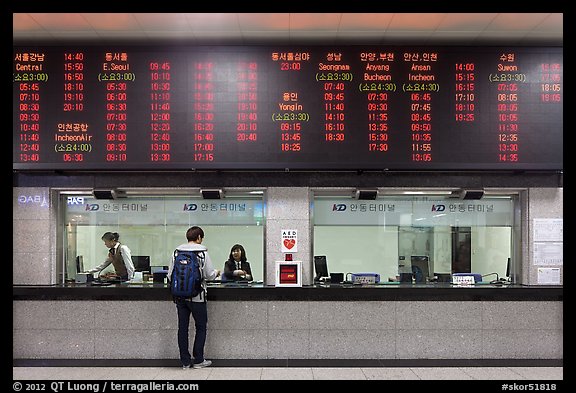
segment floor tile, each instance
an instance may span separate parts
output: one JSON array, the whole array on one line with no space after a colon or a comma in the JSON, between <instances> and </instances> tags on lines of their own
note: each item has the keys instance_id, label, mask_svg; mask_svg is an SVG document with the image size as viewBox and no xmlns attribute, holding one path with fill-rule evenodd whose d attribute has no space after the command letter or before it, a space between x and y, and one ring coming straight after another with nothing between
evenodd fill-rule
<instances>
[{"instance_id":1,"label":"floor tile","mask_svg":"<svg viewBox=\"0 0 576 393\"><path fill-rule=\"evenodd\" d=\"M261 378L263 380L313 380L314 376L311 368L263 368Z\"/></svg>"},{"instance_id":2,"label":"floor tile","mask_svg":"<svg viewBox=\"0 0 576 393\"><path fill-rule=\"evenodd\" d=\"M362 368L363 372L368 380L418 380L420 379L417 374L408 368Z\"/></svg>"},{"instance_id":3,"label":"floor tile","mask_svg":"<svg viewBox=\"0 0 576 393\"><path fill-rule=\"evenodd\" d=\"M227 367L225 368L212 368L211 373L207 379L210 380L260 380L262 372L262 368L235 368Z\"/></svg>"},{"instance_id":4,"label":"floor tile","mask_svg":"<svg viewBox=\"0 0 576 393\"><path fill-rule=\"evenodd\" d=\"M428 367L424 368L410 368L418 377L419 379L426 380L473 380L472 376L468 374L459 368L455 367Z\"/></svg>"},{"instance_id":5,"label":"floor tile","mask_svg":"<svg viewBox=\"0 0 576 393\"><path fill-rule=\"evenodd\" d=\"M13 380L99 380L119 381L126 380L186 380L191 381L214 380L375 380L388 380L393 381L414 380L493 380L520 381L524 380L543 381L563 380L563 367L353 367L349 368L333 367L215 367L183 370L179 367L13 367Z\"/></svg>"},{"instance_id":6,"label":"floor tile","mask_svg":"<svg viewBox=\"0 0 576 393\"><path fill-rule=\"evenodd\" d=\"M563 368L559 367L508 367L513 371L521 375L526 379L531 380L563 380Z\"/></svg>"},{"instance_id":7,"label":"floor tile","mask_svg":"<svg viewBox=\"0 0 576 393\"><path fill-rule=\"evenodd\" d=\"M312 368L314 380L366 380L367 378L363 372L361 368Z\"/></svg>"}]
</instances>

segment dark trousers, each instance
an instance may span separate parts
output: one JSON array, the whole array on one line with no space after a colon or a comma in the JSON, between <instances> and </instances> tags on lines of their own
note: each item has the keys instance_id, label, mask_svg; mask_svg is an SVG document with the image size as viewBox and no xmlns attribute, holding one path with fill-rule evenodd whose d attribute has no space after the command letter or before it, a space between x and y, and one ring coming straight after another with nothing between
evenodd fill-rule
<instances>
[{"instance_id":1,"label":"dark trousers","mask_svg":"<svg viewBox=\"0 0 576 393\"><path fill-rule=\"evenodd\" d=\"M204 348L206 339L207 327L207 302L197 302L178 300L176 304L178 315L178 343L181 363L185 365L200 363L204 361ZM192 353L193 361L189 350L189 332L190 314L193 317L195 325L195 334Z\"/></svg>"}]
</instances>

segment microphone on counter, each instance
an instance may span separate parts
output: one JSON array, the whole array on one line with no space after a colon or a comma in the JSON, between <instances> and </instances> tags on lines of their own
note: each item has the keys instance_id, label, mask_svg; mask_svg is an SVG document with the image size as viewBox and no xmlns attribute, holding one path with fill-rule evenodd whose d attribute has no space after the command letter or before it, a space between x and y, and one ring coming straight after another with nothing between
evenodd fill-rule
<instances>
[{"instance_id":1,"label":"microphone on counter","mask_svg":"<svg viewBox=\"0 0 576 393\"><path fill-rule=\"evenodd\" d=\"M97 273L96 278L94 278L94 281L97 282L102 282L102 280L100 276L101 272L106 268L103 268L99 270L95 273Z\"/></svg>"},{"instance_id":2,"label":"microphone on counter","mask_svg":"<svg viewBox=\"0 0 576 393\"><path fill-rule=\"evenodd\" d=\"M490 284L502 284L504 280L501 280L499 277L498 273L494 272L492 273L490 273L483 275L482 274L482 278L493 275L496 275L496 280L491 281Z\"/></svg>"}]
</instances>

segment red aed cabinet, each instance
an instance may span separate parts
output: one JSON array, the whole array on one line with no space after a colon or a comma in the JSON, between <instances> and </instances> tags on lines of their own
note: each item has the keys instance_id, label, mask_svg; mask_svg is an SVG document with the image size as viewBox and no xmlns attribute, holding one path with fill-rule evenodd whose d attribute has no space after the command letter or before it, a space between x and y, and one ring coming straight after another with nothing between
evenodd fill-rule
<instances>
[{"instance_id":1,"label":"red aed cabinet","mask_svg":"<svg viewBox=\"0 0 576 393\"><path fill-rule=\"evenodd\" d=\"M302 261L276 261L275 287L302 287Z\"/></svg>"}]
</instances>

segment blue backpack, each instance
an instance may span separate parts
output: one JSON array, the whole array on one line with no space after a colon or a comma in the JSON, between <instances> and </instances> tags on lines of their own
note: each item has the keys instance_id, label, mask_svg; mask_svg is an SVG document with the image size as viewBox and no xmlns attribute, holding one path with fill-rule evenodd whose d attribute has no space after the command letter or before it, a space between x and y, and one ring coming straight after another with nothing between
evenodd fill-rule
<instances>
[{"instance_id":1,"label":"blue backpack","mask_svg":"<svg viewBox=\"0 0 576 393\"><path fill-rule=\"evenodd\" d=\"M199 252L175 249L174 254L174 264L172 273L170 286L171 292L174 297L189 298L197 296L202 290L202 275L201 262L204 258L204 252Z\"/></svg>"}]
</instances>

